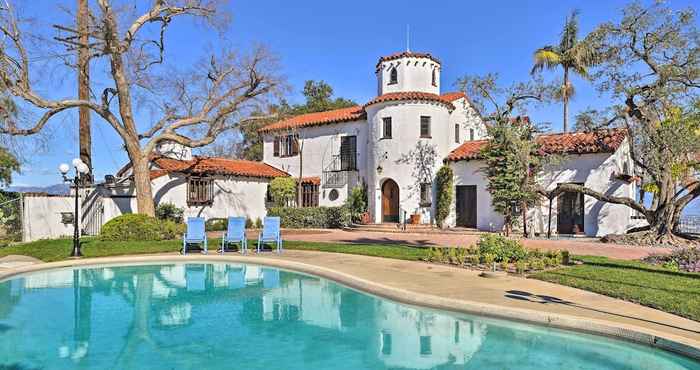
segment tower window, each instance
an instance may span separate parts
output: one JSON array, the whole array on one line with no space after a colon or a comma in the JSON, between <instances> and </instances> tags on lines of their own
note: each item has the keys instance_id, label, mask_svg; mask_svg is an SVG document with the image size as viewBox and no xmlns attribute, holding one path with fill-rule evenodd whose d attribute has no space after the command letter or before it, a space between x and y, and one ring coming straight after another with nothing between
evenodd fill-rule
<instances>
[{"instance_id":1,"label":"tower window","mask_svg":"<svg viewBox=\"0 0 700 370\"><path fill-rule=\"evenodd\" d=\"M455 143L460 143L460 129L459 124L455 124Z\"/></svg>"},{"instance_id":2,"label":"tower window","mask_svg":"<svg viewBox=\"0 0 700 370\"><path fill-rule=\"evenodd\" d=\"M431 138L431 117L427 116L421 116L420 119L420 137L423 138Z\"/></svg>"},{"instance_id":3,"label":"tower window","mask_svg":"<svg viewBox=\"0 0 700 370\"><path fill-rule=\"evenodd\" d=\"M470 141L473 141L474 139L475 134L474 129L470 129L469 131L469 135Z\"/></svg>"},{"instance_id":4,"label":"tower window","mask_svg":"<svg viewBox=\"0 0 700 370\"><path fill-rule=\"evenodd\" d=\"M436 70L435 67L432 71L432 84L433 86L437 86L437 81Z\"/></svg>"},{"instance_id":5,"label":"tower window","mask_svg":"<svg viewBox=\"0 0 700 370\"><path fill-rule=\"evenodd\" d=\"M392 118L390 117L384 117L383 120L383 129L382 138L384 139L388 139L392 138Z\"/></svg>"},{"instance_id":6,"label":"tower window","mask_svg":"<svg viewBox=\"0 0 700 370\"><path fill-rule=\"evenodd\" d=\"M390 71L390 74L389 85L398 83L398 78L397 71L395 67L392 67Z\"/></svg>"},{"instance_id":7,"label":"tower window","mask_svg":"<svg viewBox=\"0 0 700 370\"><path fill-rule=\"evenodd\" d=\"M432 184L430 183L421 183L420 186L420 205L424 207L429 207L431 204L432 197L431 192Z\"/></svg>"}]
</instances>

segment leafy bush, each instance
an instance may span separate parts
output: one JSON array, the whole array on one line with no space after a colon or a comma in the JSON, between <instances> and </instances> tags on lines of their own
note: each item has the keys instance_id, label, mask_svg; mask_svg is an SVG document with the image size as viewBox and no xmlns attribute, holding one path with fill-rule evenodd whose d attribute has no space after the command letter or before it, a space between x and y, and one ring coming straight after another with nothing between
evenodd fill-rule
<instances>
[{"instance_id":1,"label":"leafy bush","mask_svg":"<svg viewBox=\"0 0 700 370\"><path fill-rule=\"evenodd\" d=\"M492 253L485 253L483 254L482 255L482 260L484 264L485 264L487 268L492 268L493 264L496 260L496 255Z\"/></svg>"},{"instance_id":2,"label":"leafy bush","mask_svg":"<svg viewBox=\"0 0 700 370\"><path fill-rule=\"evenodd\" d=\"M368 202L366 185L364 184L361 186L357 186L352 189L345 203L349 210L351 214L353 222L360 222L362 214L367 211L367 206Z\"/></svg>"},{"instance_id":3,"label":"leafy bush","mask_svg":"<svg viewBox=\"0 0 700 370\"><path fill-rule=\"evenodd\" d=\"M439 227L443 227L444 220L449 216L453 195L452 186L453 188L453 170L448 166L442 166L438 171L436 175L436 212L435 216L436 222Z\"/></svg>"},{"instance_id":4,"label":"leafy bush","mask_svg":"<svg viewBox=\"0 0 700 370\"><path fill-rule=\"evenodd\" d=\"M658 265L661 265L666 268L673 269L675 268L681 271L690 272L700 272L700 248L694 247L687 247L673 250L671 254L666 255L662 254L654 254L649 256L644 259L645 262Z\"/></svg>"},{"instance_id":5,"label":"leafy bush","mask_svg":"<svg viewBox=\"0 0 700 370\"><path fill-rule=\"evenodd\" d=\"M495 234L483 234L477 243L477 246L481 255L490 254L494 256L496 262L500 262L504 261L509 262L513 262L525 259L528 255L528 252L520 242L516 240L509 239L503 236Z\"/></svg>"},{"instance_id":6,"label":"leafy bush","mask_svg":"<svg viewBox=\"0 0 700 370\"><path fill-rule=\"evenodd\" d=\"M544 269L546 265L545 266L544 258L535 258L529 261L529 266L534 270L542 270Z\"/></svg>"},{"instance_id":7,"label":"leafy bush","mask_svg":"<svg viewBox=\"0 0 700 370\"><path fill-rule=\"evenodd\" d=\"M101 228L100 235L100 239L104 241L141 241L145 240L149 241L162 240L167 236L163 231L163 223L155 218L140 214L124 214L113 219L108 222Z\"/></svg>"},{"instance_id":8,"label":"leafy bush","mask_svg":"<svg viewBox=\"0 0 700 370\"><path fill-rule=\"evenodd\" d=\"M156 218L164 221L168 220L172 221L176 223L183 223L184 209L178 207L172 203L162 203L157 206L155 212Z\"/></svg>"},{"instance_id":9,"label":"leafy bush","mask_svg":"<svg viewBox=\"0 0 700 370\"><path fill-rule=\"evenodd\" d=\"M282 227L287 228L341 228L349 225L351 217L349 209L344 206L340 207L305 207L301 208L281 207L274 207L268 210L268 216L277 216L281 218Z\"/></svg>"},{"instance_id":10,"label":"leafy bush","mask_svg":"<svg viewBox=\"0 0 700 370\"><path fill-rule=\"evenodd\" d=\"M163 221L160 221L161 235L161 240L172 240L181 238L184 233L186 229L186 225L182 223L178 223L171 220L167 220Z\"/></svg>"},{"instance_id":11,"label":"leafy bush","mask_svg":"<svg viewBox=\"0 0 700 370\"><path fill-rule=\"evenodd\" d=\"M206 231L225 231L227 227L228 222L226 218L209 218L211 219L207 219L205 223L205 227Z\"/></svg>"},{"instance_id":12,"label":"leafy bush","mask_svg":"<svg viewBox=\"0 0 700 370\"><path fill-rule=\"evenodd\" d=\"M515 267L516 271L518 274L522 274L527 270L528 266L528 263L525 261L523 260L515 262Z\"/></svg>"},{"instance_id":13,"label":"leafy bush","mask_svg":"<svg viewBox=\"0 0 700 370\"><path fill-rule=\"evenodd\" d=\"M255 222L255 228L258 229L262 229L263 227L263 221L258 217Z\"/></svg>"},{"instance_id":14,"label":"leafy bush","mask_svg":"<svg viewBox=\"0 0 700 370\"><path fill-rule=\"evenodd\" d=\"M253 227L253 223L252 219L251 219L247 217L245 221L245 228L248 229L252 229Z\"/></svg>"},{"instance_id":15,"label":"leafy bush","mask_svg":"<svg viewBox=\"0 0 700 370\"><path fill-rule=\"evenodd\" d=\"M275 207L283 207L293 205L297 195L297 185L296 180L290 177L280 177L273 179L270 183L270 193Z\"/></svg>"}]
</instances>

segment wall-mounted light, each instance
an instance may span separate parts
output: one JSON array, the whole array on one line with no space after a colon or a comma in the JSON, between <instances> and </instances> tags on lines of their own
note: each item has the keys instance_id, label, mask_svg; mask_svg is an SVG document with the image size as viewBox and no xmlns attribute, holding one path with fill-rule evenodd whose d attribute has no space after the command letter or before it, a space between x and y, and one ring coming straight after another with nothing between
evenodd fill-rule
<instances>
[{"instance_id":1,"label":"wall-mounted light","mask_svg":"<svg viewBox=\"0 0 700 370\"><path fill-rule=\"evenodd\" d=\"M383 171L383 169L381 165L378 165L376 169L377 174L381 175Z\"/></svg>"}]
</instances>

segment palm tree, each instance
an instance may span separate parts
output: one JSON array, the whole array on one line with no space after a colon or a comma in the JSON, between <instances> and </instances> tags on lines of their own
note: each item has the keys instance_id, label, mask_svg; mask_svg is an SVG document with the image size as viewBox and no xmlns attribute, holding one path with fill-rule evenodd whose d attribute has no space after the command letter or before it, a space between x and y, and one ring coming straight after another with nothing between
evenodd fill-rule
<instances>
[{"instance_id":1,"label":"palm tree","mask_svg":"<svg viewBox=\"0 0 700 370\"><path fill-rule=\"evenodd\" d=\"M574 89L569 76L570 72L576 73L582 77L588 78L587 68L593 66L598 59L592 44L586 40L578 40L578 11L574 10L567 18L561 35L561 39L558 46L547 45L535 51L534 56L534 64L531 73L534 74L546 68L550 70L561 67L564 73L562 86L559 93L564 105L564 111L563 128L564 132L568 131L568 104L569 100L574 94Z\"/></svg>"}]
</instances>

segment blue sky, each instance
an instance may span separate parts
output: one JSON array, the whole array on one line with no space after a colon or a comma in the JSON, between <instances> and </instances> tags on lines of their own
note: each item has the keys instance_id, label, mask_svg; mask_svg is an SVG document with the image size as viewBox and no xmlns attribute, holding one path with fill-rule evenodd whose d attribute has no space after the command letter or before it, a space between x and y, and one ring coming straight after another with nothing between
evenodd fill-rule
<instances>
[{"instance_id":1,"label":"blue sky","mask_svg":"<svg viewBox=\"0 0 700 370\"><path fill-rule=\"evenodd\" d=\"M249 0L231 2L232 21L223 36L227 47L236 50L249 50L254 43L266 44L279 58L281 69L292 89L288 98L293 102L301 101L300 90L306 79L324 80L332 85L336 94L362 103L372 98L376 91L374 67L378 57L406 49L406 24L410 25L410 43L412 51L429 52L442 61L442 92L454 90L453 84L458 77L471 74L499 73L503 85L526 80L531 67L533 50L546 44L556 43L566 15L573 9L580 9L581 36L590 31L599 23L620 18L621 10L627 2L618 0L598 1L453 1L431 2L406 0L400 1L287 1ZM32 153L22 173L14 178L15 185L49 185L60 181L56 168L61 162L68 161L77 155L76 114L66 114L51 123L51 138L48 149ZM220 44L218 35L196 23L186 20L174 20L167 41L167 60L188 64L205 55L205 51ZM105 123L93 116L93 152L96 176L100 177L116 171L126 160L119 140ZM609 103L600 97L588 82L574 78L577 94L570 107L571 116L588 107L604 107ZM53 22L62 21L54 1L44 0L30 3L27 11L38 16L38 27L48 27ZM552 130L561 128L561 105L553 105L533 110L530 115L538 122L552 122ZM68 96L75 88L73 77L53 81L51 88ZM687 0L670 0L668 5L678 10L698 3ZM558 77L557 73L547 73L546 77ZM73 7L74 1L63 1Z\"/></svg>"}]
</instances>

